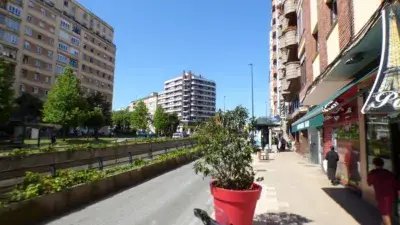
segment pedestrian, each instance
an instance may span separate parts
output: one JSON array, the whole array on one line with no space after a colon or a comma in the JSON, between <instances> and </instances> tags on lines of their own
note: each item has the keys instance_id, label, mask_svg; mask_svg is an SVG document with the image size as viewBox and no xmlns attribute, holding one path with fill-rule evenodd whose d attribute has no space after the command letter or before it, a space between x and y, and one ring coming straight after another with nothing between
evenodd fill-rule
<instances>
[{"instance_id":1,"label":"pedestrian","mask_svg":"<svg viewBox=\"0 0 400 225\"><path fill-rule=\"evenodd\" d=\"M327 170L328 179L330 180L332 185L336 185L337 184L336 180L336 176L337 164L339 160L339 156L338 154L335 150L334 146L332 146L330 151L326 154L325 159L326 160L327 160L328 167Z\"/></svg>"},{"instance_id":2,"label":"pedestrian","mask_svg":"<svg viewBox=\"0 0 400 225\"><path fill-rule=\"evenodd\" d=\"M399 182L396 178L394 174L388 170L383 168L384 162L382 158L377 157L373 159L373 163L376 169L371 170L368 174L367 178L367 182L369 186L373 186L375 192L375 196L378 208L381 214L384 225L391 225L391 215L393 211L393 206L399 193L400 187Z\"/></svg>"}]
</instances>

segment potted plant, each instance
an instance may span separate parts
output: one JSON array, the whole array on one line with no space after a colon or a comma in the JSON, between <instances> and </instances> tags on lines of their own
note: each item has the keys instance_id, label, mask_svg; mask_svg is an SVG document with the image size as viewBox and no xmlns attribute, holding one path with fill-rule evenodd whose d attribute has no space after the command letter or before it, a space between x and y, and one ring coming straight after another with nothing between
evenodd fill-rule
<instances>
[{"instance_id":1,"label":"potted plant","mask_svg":"<svg viewBox=\"0 0 400 225\"><path fill-rule=\"evenodd\" d=\"M251 144L248 140L249 134L245 127L249 120L247 109L239 106L234 109L235 110L224 112L219 111L216 117L209 120L201 125L197 137L197 146L203 157L195 163L194 168L196 174L201 173L205 176L210 176L214 179L210 182L211 193L214 198L214 203L216 220L221 223L225 222L225 216L229 218L229 224L238 225L251 225L253 222L254 213L256 205L261 193L261 186L253 182L255 174L252 167L252 155L253 149ZM220 215L217 211L222 210L225 215Z\"/></svg>"}]
</instances>

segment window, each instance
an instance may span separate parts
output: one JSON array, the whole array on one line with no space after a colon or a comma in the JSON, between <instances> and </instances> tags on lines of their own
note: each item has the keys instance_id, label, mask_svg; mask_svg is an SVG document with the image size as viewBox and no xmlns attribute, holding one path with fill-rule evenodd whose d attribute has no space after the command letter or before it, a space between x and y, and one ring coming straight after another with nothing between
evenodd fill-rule
<instances>
[{"instance_id":1,"label":"window","mask_svg":"<svg viewBox=\"0 0 400 225\"><path fill-rule=\"evenodd\" d=\"M32 20L32 16L30 15L27 16L27 21L31 22Z\"/></svg>"},{"instance_id":2,"label":"window","mask_svg":"<svg viewBox=\"0 0 400 225\"><path fill-rule=\"evenodd\" d=\"M59 49L64 51L68 51L68 48L69 46L61 42L59 44Z\"/></svg>"},{"instance_id":3,"label":"window","mask_svg":"<svg viewBox=\"0 0 400 225\"><path fill-rule=\"evenodd\" d=\"M64 69L64 67L57 65L56 68L56 73L58 74L62 74Z\"/></svg>"},{"instance_id":4,"label":"window","mask_svg":"<svg viewBox=\"0 0 400 225\"><path fill-rule=\"evenodd\" d=\"M52 64L47 64L46 67L47 70L51 71L52 69Z\"/></svg>"},{"instance_id":5,"label":"window","mask_svg":"<svg viewBox=\"0 0 400 225\"><path fill-rule=\"evenodd\" d=\"M70 28L70 23L62 19L61 18L60 24L62 28L69 30Z\"/></svg>"},{"instance_id":6,"label":"window","mask_svg":"<svg viewBox=\"0 0 400 225\"><path fill-rule=\"evenodd\" d=\"M319 52L320 44L318 38L318 30L312 34L315 41L316 52Z\"/></svg>"},{"instance_id":7,"label":"window","mask_svg":"<svg viewBox=\"0 0 400 225\"><path fill-rule=\"evenodd\" d=\"M46 10L42 8L41 7L41 11L42 15L46 16Z\"/></svg>"},{"instance_id":8,"label":"window","mask_svg":"<svg viewBox=\"0 0 400 225\"><path fill-rule=\"evenodd\" d=\"M42 54L42 48L39 46L37 46L37 52L38 54Z\"/></svg>"},{"instance_id":9,"label":"window","mask_svg":"<svg viewBox=\"0 0 400 225\"><path fill-rule=\"evenodd\" d=\"M71 48L70 49L70 53L75 56L79 56L79 51L77 49Z\"/></svg>"},{"instance_id":10,"label":"window","mask_svg":"<svg viewBox=\"0 0 400 225\"><path fill-rule=\"evenodd\" d=\"M45 90L45 94L47 97L48 93L48 90Z\"/></svg>"},{"instance_id":11,"label":"window","mask_svg":"<svg viewBox=\"0 0 400 225\"><path fill-rule=\"evenodd\" d=\"M68 0L64 0L64 6L68 7Z\"/></svg>"},{"instance_id":12,"label":"window","mask_svg":"<svg viewBox=\"0 0 400 225\"><path fill-rule=\"evenodd\" d=\"M67 63L67 57L61 54L58 54L57 56L57 60L64 63Z\"/></svg>"},{"instance_id":13,"label":"window","mask_svg":"<svg viewBox=\"0 0 400 225\"><path fill-rule=\"evenodd\" d=\"M20 91L25 91L25 85L21 84L20 87Z\"/></svg>"},{"instance_id":14,"label":"window","mask_svg":"<svg viewBox=\"0 0 400 225\"><path fill-rule=\"evenodd\" d=\"M21 13L21 9L18 7L10 3L8 3L8 11L17 16L20 17Z\"/></svg>"},{"instance_id":15,"label":"window","mask_svg":"<svg viewBox=\"0 0 400 225\"><path fill-rule=\"evenodd\" d=\"M20 25L21 24L17 21L11 19L7 17L6 19L5 17L5 21L4 21L7 27L15 31L19 31Z\"/></svg>"},{"instance_id":16,"label":"window","mask_svg":"<svg viewBox=\"0 0 400 225\"><path fill-rule=\"evenodd\" d=\"M303 59L301 61L301 66L300 64L301 70L301 89L302 89L306 86L307 82L307 76L306 63L305 56L303 56Z\"/></svg>"},{"instance_id":17,"label":"window","mask_svg":"<svg viewBox=\"0 0 400 225\"><path fill-rule=\"evenodd\" d=\"M66 31L62 30L61 29L59 33L59 37L60 37L66 40L69 40L69 35Z\"/></svg>"},{"instance_id":18,"label":"window","mask_svg":"<svg viewBox=\"0 0 400 225\"><path fill-rule=\"evenodd\" d=\"M39 22L39 26L43 28L45 27L43 22Z\"/></svg>"},{"instance_id":19,"label":"window","mask_svg":"<svg viewBox=\"0 0 400 225\"><path fill-rule=\"evenodd\" d=\"M8 43L15 45L18 45L19 37L13 34L8 32L4 32L3 40L7 42Z\"/></svg>"},{"instance_id":20,"label":"window","mask_svg":"<svg viewBox=\"0 0 400 225\"><path fill-rule=\"evenodd\" d=\"M78 68L78 62L76 60L72 59L70 59L69 63L72 67L77 68Z\"/></svg>"},{"instance_id":21,"label":"window","mask_svg":"<svg viewBox=\"0 0 400 225\"><path fill-rule=\"evenodd\" d=\"M81 41L77 38L73 37L71 37L71 43L72 43L79 46L80 42Z\"/></svg>"},{"instance_id":22,"label":"window","mask_svg":"<svg viewBox=\"0 0 400 225\"><path fill-rule=\"evenodd\" d=\"M301 10L299 10L297 20L297 33L298 39L301 39L301 37L304 31L303 15L303 11Z\"/></svg>"},{"instance_id":23,"label":"window","mask_svg":"<svg viewBox=\"0 0 400 225\"><path fill-rule=\"evenodd\" d=\"M331 1L328 5L329 9L330 7L331 13L331 24L333 25L334 22L336 22L338 13L337 0L331 0Z\"/></svg>"},{"instance_id":24,"label":"window","mask_svg":"<svg viewBox=\"0 0 400 225\"><path fill-rule=\"evenodd\" d=\"M54 44L54 39L50 38L49 40L49 44L52 45Z\"/></svg>"},{"instance_id":25,"label":"window","mask_svg":"<svg viewBox=\"0 0 400 225\"><path fill-rule=\"evenodd\" d=\"M87 65L82 64L82 70L85 70L86 66Z\"/></svg>"},{"instance_id":26,"label":"window","mask_svg":"<svg viewBox=\"0 0 400 225\"><path fill-rule=\"evenodd\" d=\"M39 68L41 67L41 62L38 60L35 61L35 66Z\"/></svg>"},{"instance_id":27,"label":"window","mask_svg":"<svg viewBox=\"0 0 400 225\"><path fill-rule=\"evenodd\" d=\"M94 61L92 57L90 57L89 60L92 64Z\"/></svg>"},{"instance_id":28,"label":"window","mask_svg":"<svg viewBox=\"0 0 400 225\"><path fill-rule=\"evenodd\" d=\"M77 25L73 25L73 30L72 28L73 32L74 32L79 35L81 34L81 30Z\"/></svg>"},{"instance_id":29,"label":"window","mask_svg":"<svg viewBox=\"0 0 400 225\"><path fill-rule=\"evenodd\" d=\"M83 17L86 21L87 17L87 14L85 13L83 13Z\"/></svg>"},{"instance_id":30,"label":"window","mask_svg":"<svg viewBox=\"0 0 400 225\"><path fill-rule=\"evenodd\" d=\"M42 38L43 38L41 34L38 34L37 38L39 39L37 40L42 40Z\"/></svg>"},{"instance_id":31,"label":"window","mask_svg":"<svg viewBox=\"0 0 400 225\"><path fill-rule=\"evenodd\" d=\"M34 75L34 80L39 80L39 76L36 72Z\"/></svg>"},{"instance_id":32,"label":"window","mask_svg":"<svg viewBox=\"0 0 400 225\"><path fill-rule=\"evenodd\" d=\"M40 91L39 90L38 87L33 87L33 88L32 92L36 94Z\"/></svg>"},{"instance_id":33,"label":"window","mask_svg":"<svg viewBox=\"0 0 400 225\"><path fill-rule=\"evenodd\" d=\"M50 79L47 75L45 78L45 82L48 83L50 83Z\"/></svg>"},{"instance_id":34,"label":"window","mask_svg":"<svg viewBox=\"0 0 400 225\"><path fill-rule=\"evenodd\" d=\"M53 33L54 33L54 28L50 28L50 32Z\"/></svg>"},{"instance_id":35,"label":"window","mask_svg":"<svg viewBox=\"0 0 400 225\"><path fill-rule=\"evenodd\" d=\"M25 35L26 34L30 36L32 36L32 29L30 27L26 27L25 31Z\"/></svg>"},{"instance_id":36,"label":"window","mask_svg":"<svg viewBox=\"0 0 400 225\"><path fill-rule=\"evenodd\" d=\"M30 43L26 41L24 43L24 48L28 50L30 49Z\"/></svg>"},{"instance_id":37,"label":"window","mask_svg":"<svg viewBox=\"0 0 400 225\"><path fill-rule=\"evenodd\" d=\"M28 4L30 8L33 8L34 6L34 4L32 0L30 0Z\"/></svg>"},{"instance_id":38,"label":"window","mask_svg":"<svg viewBox=\"0 0 400 225\"><path fill-rule=\"evenodd\" d=\"M47 56L50 57L52 57L53 53L52 51L48 51L48 52Z\"/></svg>"}]
</instances>

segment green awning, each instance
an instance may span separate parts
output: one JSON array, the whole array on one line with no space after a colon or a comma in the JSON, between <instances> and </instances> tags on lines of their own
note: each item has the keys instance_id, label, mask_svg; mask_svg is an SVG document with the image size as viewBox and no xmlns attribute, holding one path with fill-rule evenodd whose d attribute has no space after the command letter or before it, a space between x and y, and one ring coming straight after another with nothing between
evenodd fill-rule
<instances>
[{"instance_id":1,"label":"green awning","mask_svg":"<svg viewBox=\"0 0 400 225\"><path fill-rule=\"evenodd\" d=\"M322 112L325 105L326 105L337 98L348 90L373 74L378 70L378 67L377 67L367 74L364 74L353 79L351 82L328 98L328 99L311 110L308 113L292 124L291 128L291 132L294 132L306 129L313 127L318 127L323 125L323 116Z\"/></svg>"}]
</instances>

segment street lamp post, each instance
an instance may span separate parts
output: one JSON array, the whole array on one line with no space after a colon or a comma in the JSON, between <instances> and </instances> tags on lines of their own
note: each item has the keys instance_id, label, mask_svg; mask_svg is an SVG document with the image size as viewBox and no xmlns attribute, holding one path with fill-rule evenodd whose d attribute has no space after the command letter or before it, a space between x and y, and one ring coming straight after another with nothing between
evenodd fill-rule
<instances>
[{"instance_id":1,"label":"street lamp post","mask_svg":"<svg viewBox=\"0 0 400 225\"><path fill-rule=\"evenodd\" d=\"M251 63L248 65L250 66L251 80L251 93L252 109L252 121L254 118L254 100L253 83L253 64ZM251 146L254 146L254 130L253 132L254 127L252 127L251 136Z\"/></svg>"},{"instance_id":2,"label":"street lamp post","mask_svg":"<svg viewBox=\"0 0 400 225\"><path fill-rule=\"evenodd\" d=\"M224 113L225 111L225 102L226 96L224 96Z\"/></svg>"},{"instance_id":3,"label":"street lamp post","mask_svg":"<svg viewBox=\"0 0 400 225\"><path fill-rule=\"evenodd\" d=\"M251 78L251 93L252 109L252 116L254 119L254 98L253 83L253 64L251 63L248 65L250 66Z\"/></svg>"}]
</instances>

